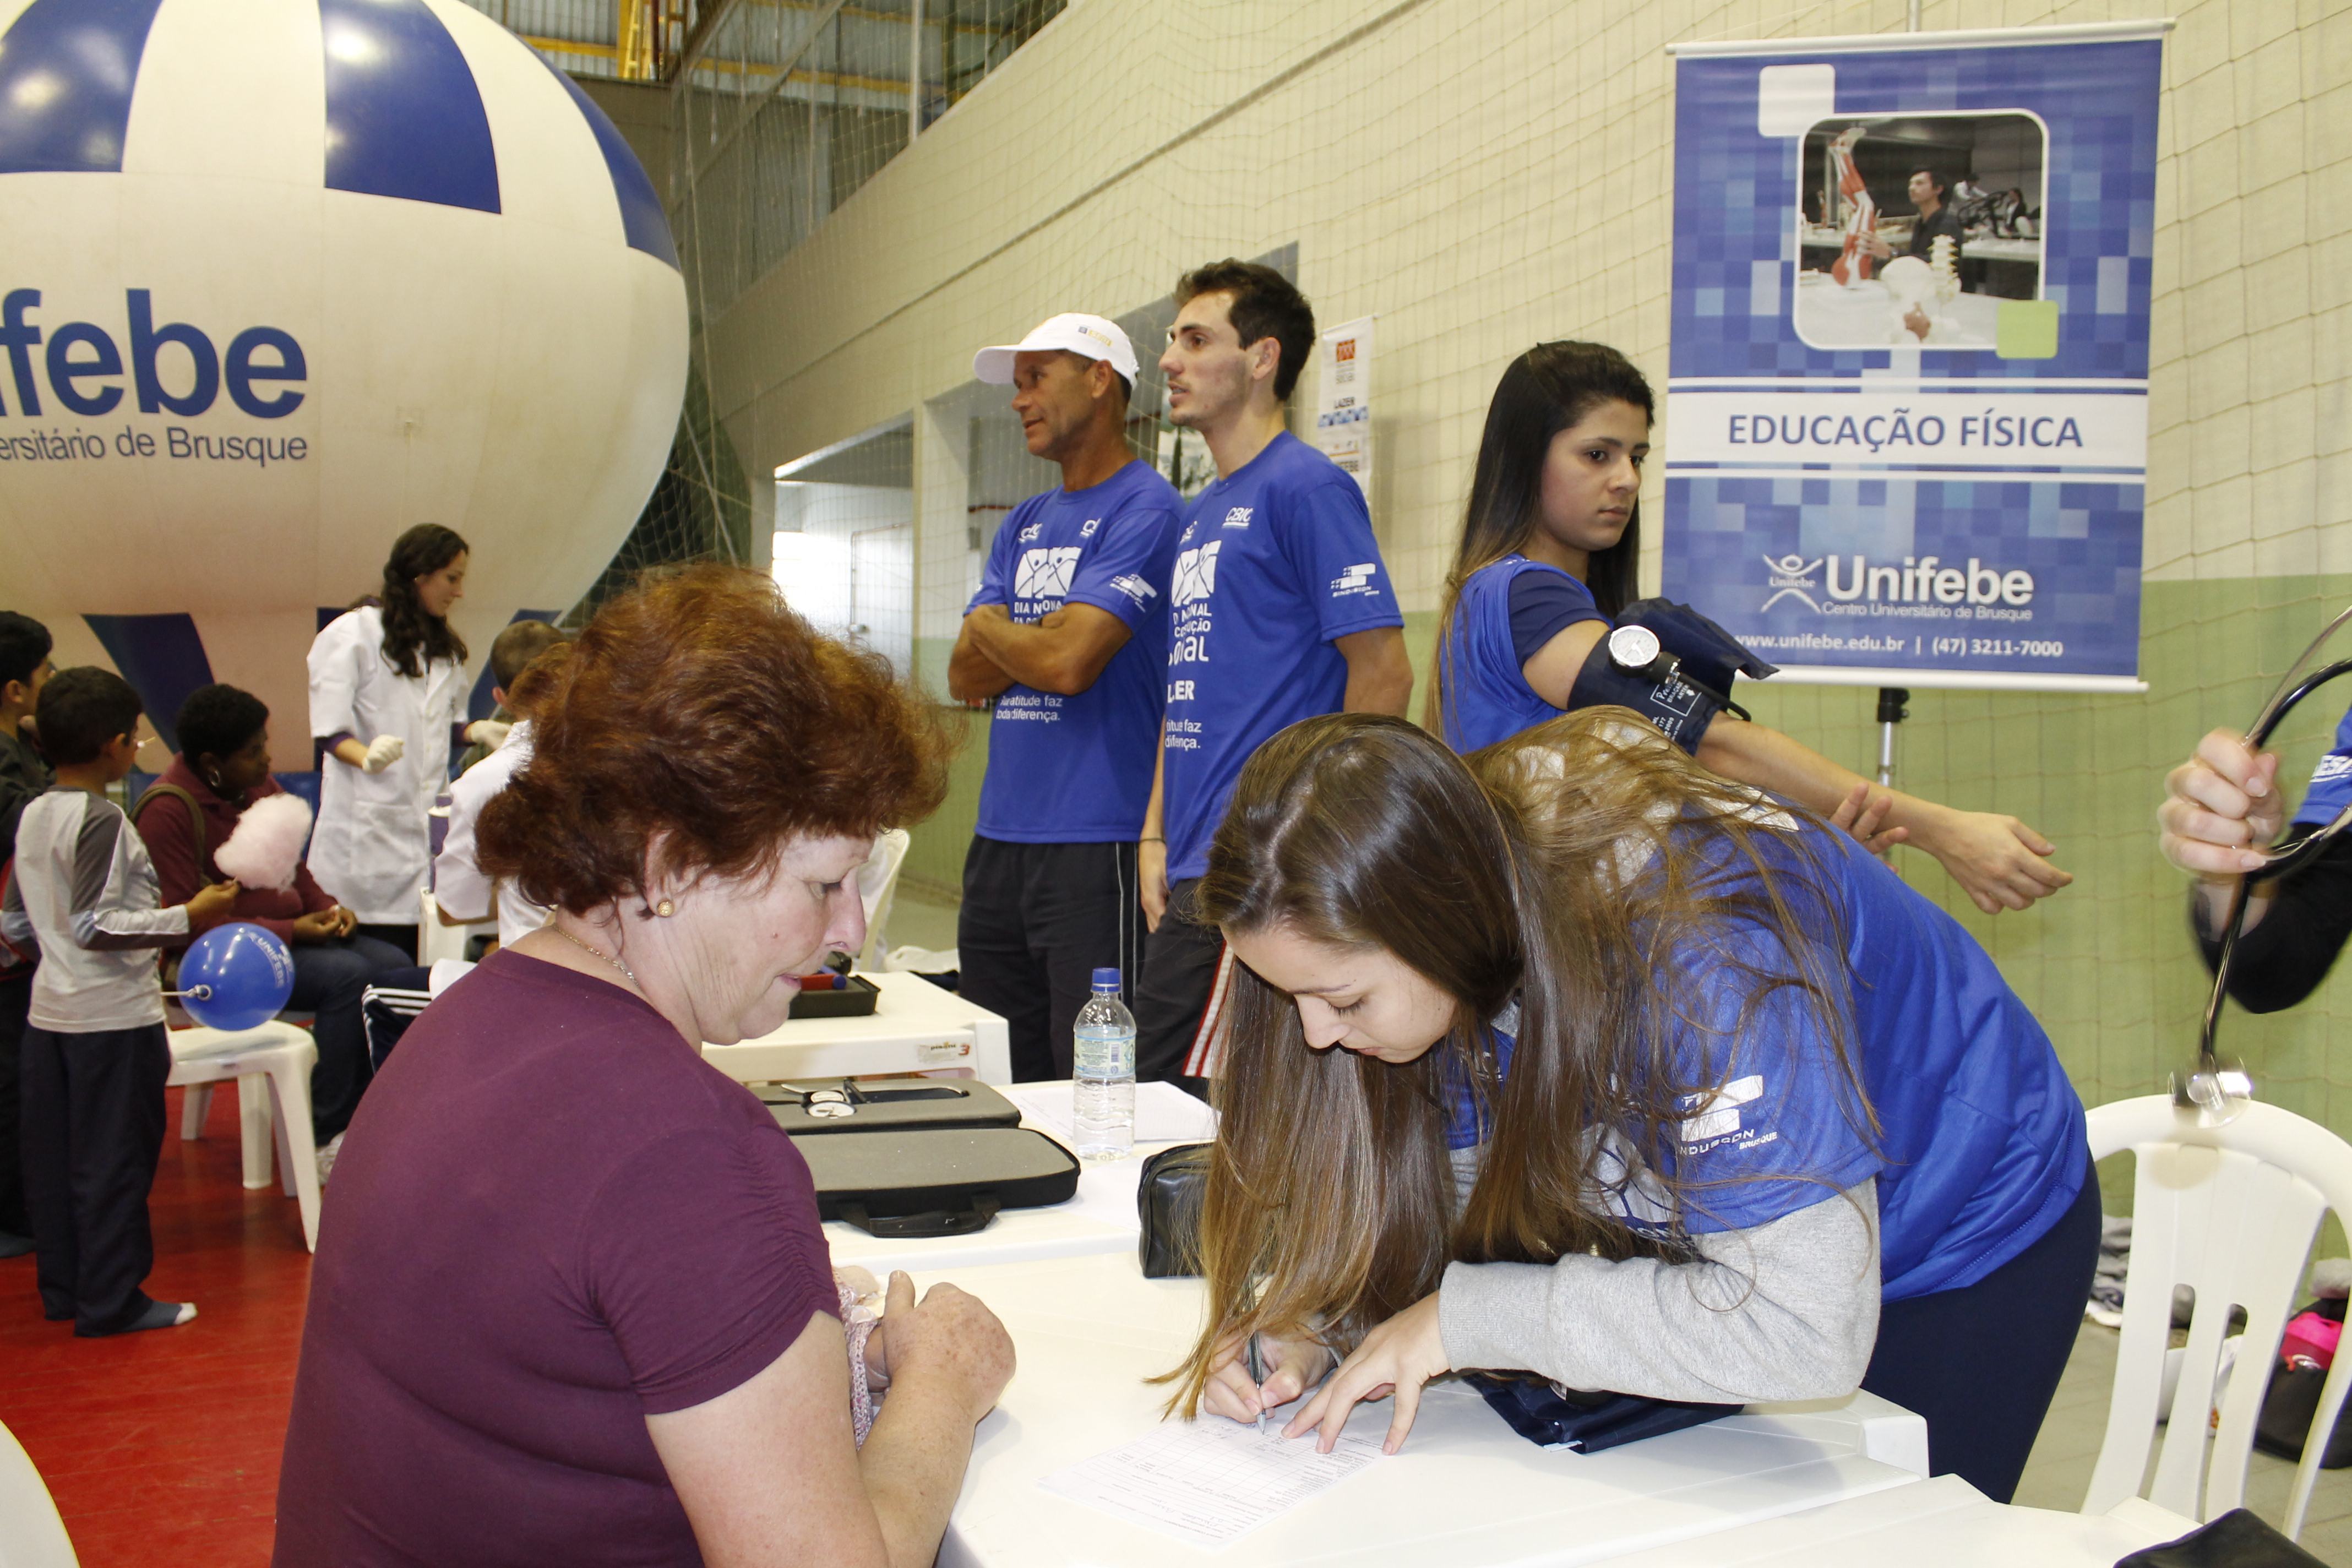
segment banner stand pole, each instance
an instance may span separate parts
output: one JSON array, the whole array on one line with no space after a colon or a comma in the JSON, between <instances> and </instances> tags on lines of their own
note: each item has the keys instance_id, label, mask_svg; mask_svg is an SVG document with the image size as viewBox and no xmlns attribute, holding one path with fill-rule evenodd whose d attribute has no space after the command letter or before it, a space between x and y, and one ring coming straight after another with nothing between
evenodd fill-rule
<instances>
[{"instance_id":1,"label":"banner stand pole","mask_svg":"<svg viewBox=\"0 0 2352 1568\"><path fill-rule=\"evenodd\" d=\"M1878 689L1877 721L1881 726L1881 739L1878 782L1882 787L1892 787L1895 726L1908 716L1906 705L1910 695L1909 689L1883 687Z\"/></svg>"}]
</instances>

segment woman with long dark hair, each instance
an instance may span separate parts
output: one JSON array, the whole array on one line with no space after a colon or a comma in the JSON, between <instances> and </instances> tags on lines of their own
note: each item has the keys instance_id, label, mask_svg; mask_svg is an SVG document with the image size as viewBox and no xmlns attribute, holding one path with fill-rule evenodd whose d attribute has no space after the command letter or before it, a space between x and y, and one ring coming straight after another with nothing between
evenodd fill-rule
<instances>
[{"instance_id":1,"label":"woman with long dark hair","mask_svg":"<svg viewBox=\"0 0 2352 1568\"><path fill-rule=\"evenodd\" d=\"M1655 408L1651 388L1639 369L1613 347L1558 341L1529 349L1505 369L1487 413L1462 531L1443 598L1436 666L1423 721L1465 754L1549 720L1569 708L1580 675L1613 621L1634 598L1641 543L1639 494ZM2073 880L2045 860L2055 847L2014 816L1963 811L1874 785L1771 728L1720 714L1696 742L1696 759L1720 775L1786 795L1854 828L1876 848L1907 841L1935 856L1984 912L2024 908Z\"/></svg>"},{"instance_id":2,"label":"woman with long dark hair","mask_svg":"<svg viewBox=\"0 0 2352 1568\"><path fill-rule=\"evenodd\" d=\"M310 732L326 747L319 816L308 862L321 886L356 917L362 930L414 955L429 856L428 813L446 781L453 738L472 734L463 723L467 646L446 617L461 596L470 555L464 538L439 524L419 523L399 536L384 566L381 588L320 631L308 655Z\"/></svg>"},{"instance_id":3,"label":"woman with long dark hair","mask_svg":"<svg viewBox=\"0 0 2352 1568\"><path fill-rule=\"evenodd\" d=\"M1403 1440L1425 1380L1456 1367L1525 1371L1568 1388L1716 1403L1829 1397L1866 1386L1926 1416L1935 1467L2009 1497L2067 1358L2095 1258L2100 1216L2080 1104L2043 1032L1959 926L1811 813L1708 774L1627 710L1600 707L1551 722L1465 761L1402 721L1343 713L1293 726L1252 757L1215 839L1199 900L1238 957L1201 1239L1211 1323L1179 1372L1177 1403L1244 1419L1300 1394L1346 1358L1286 1429L1334 1440L1355 1402L1395 1390L1390 1447ZM1262 1384L1244 1372L1240 1348L1254 1335L1269 1352Z\"/></svg>"}]
</instances>

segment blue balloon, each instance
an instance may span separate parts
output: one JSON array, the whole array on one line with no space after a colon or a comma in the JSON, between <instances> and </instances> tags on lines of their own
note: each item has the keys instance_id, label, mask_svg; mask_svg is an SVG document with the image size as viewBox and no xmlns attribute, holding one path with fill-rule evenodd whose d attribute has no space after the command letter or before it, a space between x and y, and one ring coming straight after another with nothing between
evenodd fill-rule
<instances>
[{"instance_id":1,"label":"blue balloon","mask_svg":"<svg viewBox=\"0 0 2352 1568\"><path fill-rule=\"evenodd\" d=\"M289 952L281 940L263 927L247 922L234 922L213 928L195 939L184 955L178 971L181 1005L201 1025L229 1032L248 1030L268 1020L286 1005L296 976Z\"/></svg>"}]
</instances>

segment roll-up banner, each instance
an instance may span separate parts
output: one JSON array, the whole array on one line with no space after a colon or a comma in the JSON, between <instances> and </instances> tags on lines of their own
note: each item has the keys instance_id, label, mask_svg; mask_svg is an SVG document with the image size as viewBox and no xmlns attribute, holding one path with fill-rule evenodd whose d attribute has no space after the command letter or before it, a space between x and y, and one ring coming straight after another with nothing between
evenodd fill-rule
<instances>
[{"instance_id":1,"label":"roll-up banner","mask_svg":"<svg viewBox=\"0 0 2352 1568\"><path fill-rule=\"evenodd\" d=\"M2151 275L2162 37L2169 21L2078 26L1677 46L1675 235L1665 451L1664 594L1700 608L1798 682L1933 688L2137 691Z\"/></svg>"},{"instance_id":2,"label":"roll-up banner","mask_svg":"<svg viewBox=\"0 0 2352 1568\"><path fill-rule=\"evenodd\" d=\"M1375 317L1365 317L1341 324L1322 333L1318 345L1319 375L1313 445L1356 479L1370 503L1372 489L1372 430L1369 403Z\"/></svg>"}]
</instances>

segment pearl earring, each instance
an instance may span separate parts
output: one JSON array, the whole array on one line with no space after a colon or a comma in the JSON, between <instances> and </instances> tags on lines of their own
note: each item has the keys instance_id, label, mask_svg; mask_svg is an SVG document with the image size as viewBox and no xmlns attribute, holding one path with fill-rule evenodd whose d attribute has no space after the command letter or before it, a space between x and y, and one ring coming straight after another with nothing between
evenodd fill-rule
<instances>
[{"instance_id":1,"label":"pearl earring","mask_svg":"<svg viewBox=\"0 0 2352 1568\"><path fill-rule=\"evenodd\" d=\"M656 904L655 912L659 917L667 918L673 915L675 911L675 906L671 900L666 899L661 900Z\"/></svg>"}]
</instances>

